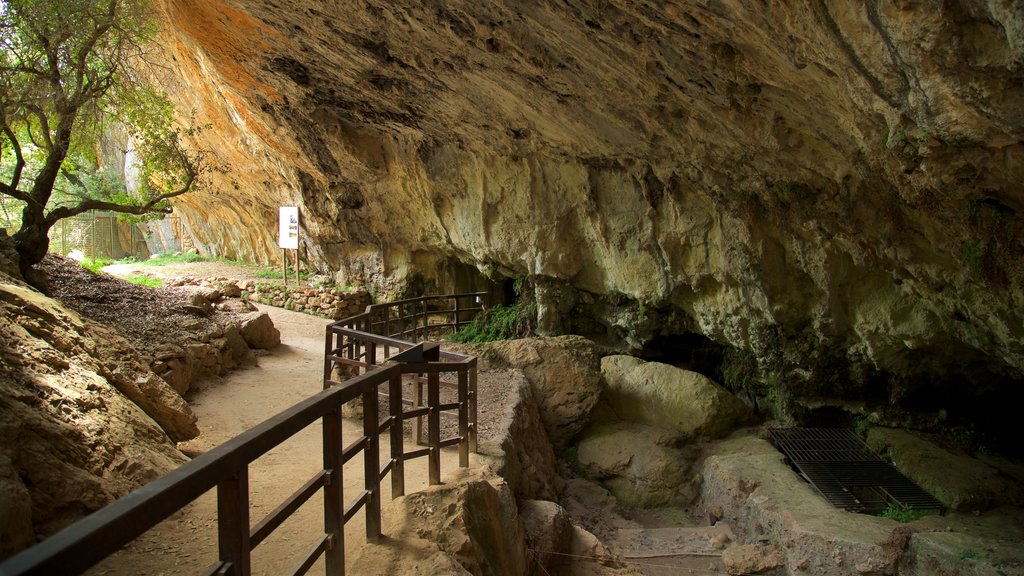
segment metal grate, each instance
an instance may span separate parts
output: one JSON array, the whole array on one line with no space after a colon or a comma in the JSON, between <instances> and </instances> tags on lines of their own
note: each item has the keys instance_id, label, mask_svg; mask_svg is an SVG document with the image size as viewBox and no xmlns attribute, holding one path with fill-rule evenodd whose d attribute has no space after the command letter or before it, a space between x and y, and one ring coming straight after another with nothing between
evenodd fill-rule
<instances>
[{"instance_id":1,"label":"metal grate","mask_svg":"<svg viewBox=\"0 0 1024 576\"><path fill-rule=\"evenodd\" d=\"M769 428L767 432L769 440L783 453L802 476L828 501L836 507L855 512L877 514L889 507L910 507L916 510L942 512L944 508L940 502L876 454L852 430L813 428Z\"/></svg>"}]
</instances>

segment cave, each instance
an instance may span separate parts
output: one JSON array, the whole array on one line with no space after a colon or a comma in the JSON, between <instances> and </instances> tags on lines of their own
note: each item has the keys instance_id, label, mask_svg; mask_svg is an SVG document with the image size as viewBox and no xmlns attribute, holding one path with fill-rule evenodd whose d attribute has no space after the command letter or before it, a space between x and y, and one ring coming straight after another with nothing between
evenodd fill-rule
<instances>
[{"instance_id":1,"label":"cave","mask_svg":"<svg viewBox=\"0 0 1024 576\"><path fill-rule=\"evenodd\" d=\"M193 411L220 381L264 372L288 352L332 350L323 326L357 317L345 330L373 329L374 311L392 301L412 301L394 317L435 323L443 350L473 358L490 379L509 374L507 434L538 452L497 439L509 484L489 476L453 490L494 515L459 517L521 568L527 537L514 531L520 509L557 524L560 551L658 553L627 546L671 527L710 547L702 551L735 573L878 573L1021 571L1024 560L993 533L1020 538L1024 450L1016 413L1024 400L1024 67L1024 16L1016 3L992 0L927 0L897 3L666 2L662 3L372 2L352 5L244 0L146 0L120 24L139 26L136 50L54 60L50 44L10 51L4 58L42 60L0 67L0 287L3 408L16 419L0 427L0 516L1 559L215 447L192 443L203 425ZM783 425L852 430L941 499L951 514L903 528L876 518L863 525L872 542L844 533L841 547L813 519L827 515L763 441L765 426ZM110 232L79 231L92 273L107 268L96 257L118 227L144 239L155 259L111 262L125 282L155 284L149 293L79 269L69 260L59 222L85 213ZM99 15L66 16L85 4L61 0L45 11L0 1L0 35L10 47L53 29L64 43ZM249 398L272 397L300 374L317 394L335 372L350 376L377 365L378 343L350 353L346 370L309 355ZM478 293L491 310L479 320L515 325L466 342L446 340L477 313L431 296ZM485 574L486 565L435 533L432 561ZM59 96L75 79L108 78L115 91L82 100ZM430 519L433 492L403 499L414 517ZM812 536L787 548L786 513ZM100 62L103 57L126 58L78 76L60 67ZM279 348L271 329L275 321L296 339ZM75 489L60 491L53 477L73 478ZM17 24L49 18L17 35Z\"/></svg>"}]
</instances>

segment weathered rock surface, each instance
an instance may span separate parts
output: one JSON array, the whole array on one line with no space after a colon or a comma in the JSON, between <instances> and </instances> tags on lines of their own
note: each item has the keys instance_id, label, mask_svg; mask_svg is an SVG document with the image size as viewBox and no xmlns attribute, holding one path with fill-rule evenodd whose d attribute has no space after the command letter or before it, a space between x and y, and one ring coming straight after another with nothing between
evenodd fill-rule
<instances>
[{"instance_id":1,"label":"weathered rock surface","mask_svg":"<svg viewBox=\"0 0 1024 576\"><path fill-rule=\"evenodd\" d=\"M1022 269L1024 149L1022 8L1005 0L844 3L683 2L655 7L637 3L373 2L343 8L310 2L188 0L166 3L167 45L182 82L170 88L182 107L213 126L203 144L234 169L211 189L182 197L175 207L194 243L218 255L276 262L276 206L296 204L303 210L303 256L313 267L334 270L386 297L415 280L422 286L469 288L485 284L477 269L495 277L537 276L553 288L541 291L544 327L603 336L636 348L661 335L694 332L752 353L761 377L779 373L796 397L867 397L883 406L941 395L952 416L983 419L958 398L980 394L982 406L1021 392L1024 369Z\"/></svg>"},{"instance_id":2,"label":"weathered rock surface","mask_svg":"<svg viewBox=\"0 0 1024 576\"><path fill-rule=\"evenodd\" d=\"M675 447L678 436L669 431L634 423L600 424L586 430L579 443L577 455L579 463L589 477L600 481L622 505L645 508L667 505L681 505L689 503L696 495L698 487L686 476L695 455Z\"/></svg>"},{"instance_id":3,"label":"weathered rock surface","mask_svg":"<svg viewBox=\"0 0 1024 576\"><path fill-rule=\"evenodd\" d=\"M556 451L562 450L588 423L590 413L599 400L601 391L600 361L595 345L585 338L573 335L547 338L531 338L499 341L480 345L462 345L463 349L478 357L481 369L497 369L513 367L522 371L529 383L549 439Z\"/></svg>"},{"instance_id":4,"label":"weathered rock surface","mask_svg":"<svg viewBox=\"0 0 1024 576\"><path fill-rule=\"evenodd\" d=\"M931 493L950 509L958 511L985 510L999 506L1024 506L1024 485L1021 478L1012 476L1012 464L990 461L994 466L954 449L946 449L919 435L903 430L875 427L868 432L867 442L872 449L889 457L901 471Z\"/></svg>"},{"instance_id":5,"label":"weathered rock surface","mask_svg":"<svg viewBox=\"0 0 1024 576\"><path fill-rule=\"evenodd\" d=\"M263 312L254 312L242 318L240 329L241 335L250 347L269 350L280 344L281 340L279 331L274 326L272 321L267 313Z\"/></svg>"},{"instance_id":6,"label":"weathered rock surface","mask_svg":"<svg viewBox=\"0 0 1024 576\"><path fill-rule=\"evenodd\" d=\"M171 441L192 438L198 433L194 415L178 394L142 364L132 359L134 352L124 339L88 322L43 295L0 278L0 420L0 510L0 558L51 533L186 461Z\"/></svg>"},{"instance_id":7,"label":"weathered rock surface","mask_svg":"<svg viewBox=\"0 0 1024 576\"><path fill-rule=\"evenodd\" d=\"M559 474L559 466L544 427L531 387L519 370L508 370L506 385L512 392L509 397L515 399L506 406L503 416L496 424L497 436L495 440L481 443L480 452L496 457L495 473L505 479L516 498L521 500L534 499L557 500L565 484Z\"/></svg>"},{"instance_id":8,"label":"weathered rock surface","mask_svg":"<svg viewBox=\"0 0 1024 576\"><path fill-rule=\"evenodd\" d=\"M604 393L608 404L621 419L646 423L653 426L673 428L686 438L723 436L739 426L750 422L753 416L749 408L727 390L703 375L657 362L647 362L631 356L618 355L601 358L601 369L606 387Z\"/></svg>"},{"instance_id":9,"label":"weathered rock surface","mask_svg":"<svg viewBox=\"0 0 1024 576\"><path fill-rule=\"evenodd\" d=\"M555 567L562 563L561 551L569 549L573 534L573 526L566 510L555 502L539 500L526 500L519 503L519 515L523 524L524 539L529 558L538 564L544 573L550 574L555 572Z\"/></svg>"},{"instance_id":10,"label":"weathered rock surface","mask_svg":"<svg viewBox=\"0 0 1024 576\"><path fill-rule=\"evenodd\" d=\"M793 574L840 576L844 575L941 573L940 568L966 565L964 552L980 561L972 563L992 571L976 573L1013 573L1024 567L1020 553L1021 524L1019 510L998 510L983 514L928 516L909 524L901 524L885 518L848 512L832 507L786 465L782 455L765 441L754 437L740 437L720 442L705 462L702 470L701 507L713 521L723 520L740 529L735 545L766 545L766 559L777 552L784 555L784 569ZM755 557L741 550L727 551L739 567ZM957 550L952 542L962 543L965 547Z\"/></svg>"}]
</instances>

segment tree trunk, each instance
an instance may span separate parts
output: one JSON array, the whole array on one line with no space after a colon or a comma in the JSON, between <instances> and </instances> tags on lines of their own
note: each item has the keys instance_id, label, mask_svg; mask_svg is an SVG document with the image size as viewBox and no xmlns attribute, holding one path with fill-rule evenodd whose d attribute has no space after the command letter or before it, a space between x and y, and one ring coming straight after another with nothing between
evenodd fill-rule
<instances>
[{"instance_id":1,"label":"tree trunk","mask_svg":"<svg viewBox=\"0 0 1024 576\"><path fill-rule=\"evenodd\" d=\"M46 256L49 244L48 229L41 217L35 222L28 224L28 220L24 220L21 228L13 237L19 257L19 268L24 279L29 280L29 270Z\"/></svg>"}]
</instances>

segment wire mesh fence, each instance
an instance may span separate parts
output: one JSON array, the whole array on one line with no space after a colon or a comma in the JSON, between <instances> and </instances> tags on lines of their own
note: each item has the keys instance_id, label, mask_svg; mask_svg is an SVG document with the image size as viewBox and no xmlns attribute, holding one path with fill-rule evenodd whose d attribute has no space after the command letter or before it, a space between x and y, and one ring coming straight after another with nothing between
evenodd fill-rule
<instances>
[{"instance_id":1,"label":"wire mesh fence","mask_svg":"<svg viewBox=\"0 0 1024 576\"><path fill-rule=\"evenodd\" d=\"M118 260L128 257L146 260L151 254L181 251L182 228L178 217L170 216L153 222L133 223L121 220L118 214L113 212L91 211L77 216L60 220L49 231L50 244L49 252L66 256L73 251L79 251L89 259L103 258ZM12 198L0 196L0 228L6 228L8 235L13 235L20 228L23 203Z\"/></svg>"}]
</instances>

